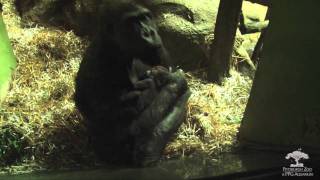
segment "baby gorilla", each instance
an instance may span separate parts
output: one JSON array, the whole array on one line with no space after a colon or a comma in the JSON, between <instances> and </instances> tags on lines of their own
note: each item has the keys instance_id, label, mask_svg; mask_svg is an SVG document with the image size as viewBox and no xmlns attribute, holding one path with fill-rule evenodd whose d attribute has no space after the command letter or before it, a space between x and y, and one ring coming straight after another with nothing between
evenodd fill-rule
<instances>
[{"instance_id":1,"label":"baby gorilla","mask_svg":"<svg viewBox=\"0 0 320 180\"><path fill-rule=\"evenodd\" d=\"M115 6L114 4L103 4L99 13L99 30L95 39L93 39L85 54L76 78L76 86L75 99L76 105L86 121L92 145L97 155L106 162L114 164L132 166L145 166L153 164L158 161L165 146L184 120L186 113L186 104L190 94L184 75L181 71L172 72L165 67L169 61L150 11L138 5L130 3L119 3Z\"/></svg>"},{"instance_id":2,"label":"baby gorilla","mask_svg":"<svg viewBox=\"0 0 320 180\"><path fill-rule=\"evenodd\" d=\"M156 66L147 71L147 77L139 81L133 82L135 89L127 94L126 96L132 98L136 98L136 106L134 107L139 114L132 122L130 125L130 133L134 138L133 157L133 161L142 163L142 165L148 165L157 161L160 157L162 152L170 138L177 130L185 118L186 112L186 104L190 94L182 71L178 71L173 73L161 66Z\"/></svg>"}]
</instances>

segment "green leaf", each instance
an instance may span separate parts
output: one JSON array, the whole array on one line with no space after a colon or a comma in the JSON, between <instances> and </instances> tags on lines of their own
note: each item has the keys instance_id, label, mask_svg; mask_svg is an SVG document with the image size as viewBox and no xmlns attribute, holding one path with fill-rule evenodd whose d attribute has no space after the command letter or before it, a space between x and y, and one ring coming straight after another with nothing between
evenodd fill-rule
<instances>
[{"instance_id":1,"label":"green leaf","mask_svg":"<svg viewBox=\"0 0 320 180\"><path fill-rule=\"evenodd\" d=\"M11 80L12 73L14 70L16 66L16 60L12 50L8 36L5 25L3 21L2 15L0 13L0 104L6 94L9 87L9 84Z\"/></svg>"}]
</instances>

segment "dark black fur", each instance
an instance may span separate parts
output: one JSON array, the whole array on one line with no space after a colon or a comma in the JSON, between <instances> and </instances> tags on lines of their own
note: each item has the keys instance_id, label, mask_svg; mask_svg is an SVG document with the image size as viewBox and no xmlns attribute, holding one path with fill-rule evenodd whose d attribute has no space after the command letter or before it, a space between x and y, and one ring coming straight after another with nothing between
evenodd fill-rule
<instances>
[{"instance_id":1,"label":"dark black fur","mask_svg":"<svg viewBox=\"0 0 320 180\"><path fill-rule=\"evenodd\" d=\"M189 95L188 87L183 75L180 71L173 73L169 72L166 68L159 66L167 63L167 57L165 49L162 44L161 40L156 37L146 44L138 39L133 42L121 42L129 40L115 39L115 26L119 26L121 31L121 25L122 21L127 21L127 15L138 13L137 20L141 22L145 20L144 13L149 13L146 9L134 4L126 3L111 8L113 10L107 12L106 7L102 7L100 22L101 27L96 37L92 42L85 55L80 67L76 80L76 86L75 101L77 107L87 121L92 144L97 154L104 160L113 164L132 165L149 165L159 159L162 152L169 139L178 128L185 117L185 108ZM156 30L150 34L157 36L156 27L152 21L146 21L147 26L145 30ZM135 36L134 32L126 32L131 33L123 36Z\"/></svg>"}]
</instances>

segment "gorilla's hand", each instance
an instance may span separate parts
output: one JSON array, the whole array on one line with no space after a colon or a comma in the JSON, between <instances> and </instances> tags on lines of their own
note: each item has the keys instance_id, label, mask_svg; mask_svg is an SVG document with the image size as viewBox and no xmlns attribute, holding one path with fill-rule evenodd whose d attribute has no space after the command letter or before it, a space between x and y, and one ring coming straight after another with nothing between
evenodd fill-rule
<instances>
[{"instance_id":1,"label":"gorilla's hand","mask_svg":"<svg viewBox=\"0 0 320 180\"><path fill-rule=\"evenodd\" d=\"M170 72L173 70L169 69L169 70L161 66L156 66L150 70L149 75L154 81L156 86L159 91L163 88L167 89L167 91L177 95L178 96L182 95L188 88L187 81L186 81L184 72L180 69L179 69L174 72Z\"/></svg>"},{"instance_id":2,"label":"gorilla's hand","mask_svg":"<svg viewBox=\"0 0 320 180\"><path fill-rule=\"evenodd\" d=\"M135 90L143 91L147 89L151 89L155 88L155 83L153 79L151 78L148 78L141 80L134 83L133 85Z\"/></svg>"},{"instance_id":3,"label":"gorilla's hand","mask_svg":"<svg viewBox=\"0 0 320 180\"><path fill-rule=\"evenodd\" d=\"M131 98L136 100L136 106L138 110L142 112L142 111L150 105L154 99L159 93L162 87L166 85L168 82L167 80L169 79L170 73L165 67L161 66L155 66L146 72L146 75L144 79L134 82L133 83L134 90L125 95L124 97Z\"/></svg>"},{"instance_id":4,"label":"gorilla's hand","mask_svg":"<svg viewBox=\"0 0 320 180\"><path fill-rule=\"evenodd\" d=\"M130 101L138 99L142 95L144 91L149 90L155 89L155 85L154 80L150 78L146 78L146 79L141 80L133 83L133 90L125 93L121 95L120 100L122 102Z\"/></svg>"},{"instance_id":5,"label":"gorilla's hand","mask_svg":"<svg viewBox=\"0 0 320 180\"><path fill-rule=\"evenodd\" d=\"M147 72L147 75L151 78L152 78L155 83L155 84L158 89L162 87L167 84L169 79L170 73L170 71L166 68L162 66L156 66L154 67L150 70Z\"/></svg>"},{"instance_id":6,"label":"gorilla's hand","mask_svg":"<svg viewBox=\"0 0 320 180\"><path fill-rule=\"evenodd\" d=\"M159 92L155 82L151 77L147 78L133 83L133 90L130 91L122 95L120 99L122 103L122 104L126 104L130 102L131 107L135 107L136 111L141 113L142 111L150 105Z\"/></svg>"}]
</instances>

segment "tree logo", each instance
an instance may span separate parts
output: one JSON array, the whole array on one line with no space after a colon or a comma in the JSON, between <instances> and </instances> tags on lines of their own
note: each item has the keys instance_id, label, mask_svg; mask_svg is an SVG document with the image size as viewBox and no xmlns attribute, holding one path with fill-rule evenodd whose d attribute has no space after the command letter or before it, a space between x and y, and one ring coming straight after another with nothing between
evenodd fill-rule
<instances>
[{"instance_id":1,"label":"tree logo","mask_svg":"<svg viewBox=\"0 0 320 180\"><path fill-rule=\"evenodd\" d=\"M306 153L302 152L302 149L300 148L288 154L285 157L286 160L292 159L296 162L292 164L290 164L290 167L283 167L283 171L282 176L314 176L313 169L308 167L305 167L303 163L299 162L302 159L310 159L309 155Z\"/></svg>"},{"instance_id":2,"label":"tree logo","mask_svg":"<svg viewBox=\"0 0 320 180\"><path fill-rule=\"evenodd\" d=\"M304 167L304 164L299 162L300 159L309 159L309 155L301 151L301 148L298 149L298 150L291 152L293 153L288 153L285 158L288 159L292 158L294 159L296 164L290 164L290 167Z\"/></svg>"}]
</instances>

